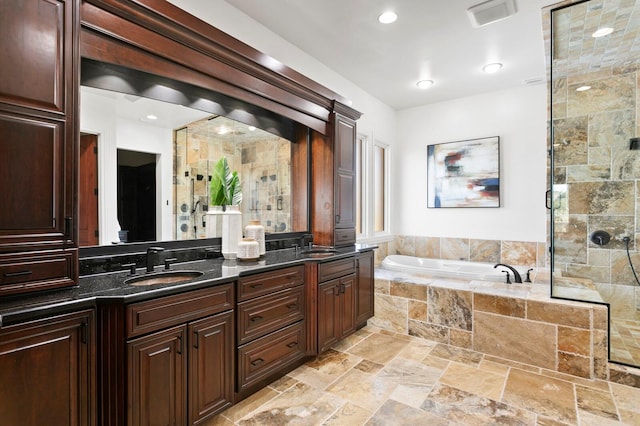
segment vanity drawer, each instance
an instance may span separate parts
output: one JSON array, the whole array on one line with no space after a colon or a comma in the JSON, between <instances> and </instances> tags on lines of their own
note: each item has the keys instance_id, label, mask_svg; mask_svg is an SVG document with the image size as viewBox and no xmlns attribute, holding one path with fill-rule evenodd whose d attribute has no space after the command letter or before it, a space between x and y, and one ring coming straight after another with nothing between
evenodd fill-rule
<instances>
[{"instance_id":1,"label":"vanity drawer","mask_svg":"<svg viewBox=\"0 0 640 426\"><path fill-rule=\"evenodd\" d=\"M261 380L276 372L281 368L300 359L304 358L306 349L305 322L301 321L274 333L270 334L238 348L238 376L237 391L240 392L257 383Z\"/></svg>"},{"instance_id":2,"label":"vanity drawer","mask_svg":"<svg viewBox=\"0 0 640 426\"><path fill-rule=\"evenodd\" d=\"M299 286L270 295L264 296L237 304L238 338L238 345L243 344L249 341L262 336L298 321L304 319L305 302L304 297L304 286Z\"/></svg>"},{"instance_id":3,"label":"vanity drawer","mask_svg":"<svg viewBox=\"0 0 640 426\"><path fill-rule=\"evenodd\" d=\"M355 273L355 257L349 257L351 258L342 259L319 264L318 269L318 277L320 283L351 274Z\"/></svg>"},{"instance_id":4,"label":"vanity drawer","mask_svg":"<svg viewBox=\"0 0 640 426\"><path fill-rule=\"evenodd\" d=\"M238 278L238 301L243 301L255 297L303 284L304 280L304 266L296 266L268 272Z\"/></svg>"},{"instance_id":5,"label":"vanity drawer","mask_svg":"<svg viewBox=\"0 0 640 426\"><path fill-rule=\"evenodd\" d=\"M61 252L22 253L18 256L14 255L0 257L0 295L12 294L75 285L76 273L76 261L77 251L72 250Z\"/></svg>"},{"instance_id":6,"label":"vanity drawer","mask_svg":"<svg viewBox=\"0 0 640 426\"><path fill-rule=\"evenodd\" d=\"M126 306L126 327L127 337L132 337L173 326L228 310L233 309L233 284L230 283L184 293L132 304Z\"/></svg>"}]
</instances>

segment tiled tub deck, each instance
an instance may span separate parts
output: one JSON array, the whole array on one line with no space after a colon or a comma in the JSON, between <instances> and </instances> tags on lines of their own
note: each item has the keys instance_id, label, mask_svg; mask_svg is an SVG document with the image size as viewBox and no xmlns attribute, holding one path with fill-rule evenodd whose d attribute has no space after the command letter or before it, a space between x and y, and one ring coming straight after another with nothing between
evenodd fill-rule
<instances>
[{"instance_id":1,"label":"tiled tub deck","mask_svg":"<svg viewBox=\"0 0 640 426\"><path fill-rule=\"evenodd\" d=\"M608 315L606 306L579 302L551 299L549 295L549 284L506 284L482 281L466 281L407 274L375 268L375 315L368 323L381 328L484 353L488 355L589 379L608 379L607 323Z\"/></svg>"}]
</instances>

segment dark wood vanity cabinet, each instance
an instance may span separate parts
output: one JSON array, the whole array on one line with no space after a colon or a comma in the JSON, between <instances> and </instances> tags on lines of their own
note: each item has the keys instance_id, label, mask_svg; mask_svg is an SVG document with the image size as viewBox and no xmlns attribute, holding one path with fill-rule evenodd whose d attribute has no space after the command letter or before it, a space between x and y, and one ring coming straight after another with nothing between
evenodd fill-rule
<instances>
[{"instance_id":1,"label":"dark wood vanity cabinet","mask_svg":"<svg viewBox=\"0 0 640 426\"><path fill-rule=\"evenodd\" d=\"M356 330L356 260L354 257L318 264L317 338L318 353L322 353L332 345Z\"/></svg>"},{"instance_id":2,"label":"dark wood vanity cabinet","mask_svg":"<svg viewBox=\"0 0 640 426\"><path fill-rule=\"evenodd\" d=\"M233 401L233 355L235 347L233 343L234 320L233 309L233 283L133 304L126 307L127 331L126 355L127 371L127 424L132 425L163 424L196 425L231 405Z\"/></svg>"},{"instance_id":3,"label":"dark wood vanity cabinet","mask_svg":"<svg viewBox=\"0 0 640 426\"><path fill-rule=\"evenodd\" d=\"M237 380L236 385L237 399L241 399L261 388L277 377L285 374L297 366L306 356L306 328L305 317L307 308L304 275L304 266L295 266L238 278L237 330Z\"/></svg>"},{"instance_id":4,"label":"dark wood vanity cabinet","mask_svg":"<svg viewBox=\"0 0 640 426\"><path fill-rule=\"evenodd\" d=\"M95 373L95 332L94 311L90 309L20 324L8 326L0 329L0 424L8 426L67 425L95 425L96 410Z\"/></svg>"},{"instance_id":5,"label":"dark wood vanity cabinet","mask_svg":"<svg viewBox=\"0 0 640 426\"><path fill-rule=\"evenodd\" d=\"M72 285L77 282L77 159L77 103L79 19L79 0L0 0L0 16L2 64L0 68L0 192L3 196L0 211L0 295L20 293Z\"/></svg>"},{"instance_id":6,"label":"dark wood vanity cabinet","mask_svg":"<svg viewBox=\"0 0 640 426\"><path fill-rule=\"evenodd\" d=\"M356 327L360 328L366 325L368 319L374 316L374 250L359 252L356 256Z\"/></svg>"}]
</instances>

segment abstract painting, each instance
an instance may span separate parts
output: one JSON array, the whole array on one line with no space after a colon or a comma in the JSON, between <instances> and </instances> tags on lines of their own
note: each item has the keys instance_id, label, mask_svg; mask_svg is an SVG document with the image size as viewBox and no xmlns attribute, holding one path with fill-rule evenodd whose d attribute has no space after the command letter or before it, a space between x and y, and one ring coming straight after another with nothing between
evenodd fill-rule
<instances>
[{"instance_id":1,"label":"abstract painting","mask_svg":"<svg viewBox=\"0 0 640 426\"><path fill-rule=\"evenodd\" d=\"M500 185L499 136L490 137L427 145L428 201L428 208L469 207L500 207Z\"/></svg>"}]
</instances>

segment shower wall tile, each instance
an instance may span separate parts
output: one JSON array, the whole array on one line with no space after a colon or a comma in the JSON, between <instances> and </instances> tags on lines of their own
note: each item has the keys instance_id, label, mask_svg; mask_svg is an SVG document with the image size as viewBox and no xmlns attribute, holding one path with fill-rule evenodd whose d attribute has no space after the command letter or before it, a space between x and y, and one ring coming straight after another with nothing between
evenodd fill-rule
<instances>
[{"instance_id":1,"label":"shower wall tile","mask_svg":"<svg viewBox=\"0 0 640 426\"><path fill-rule=\"evenodd\" d=\"M459 238L441 238L441 258L451 260L469 260L469 239Z\"/></svg>"},{"instance_id":2,"label":"shower wall tile","mask_svg":"<svg viewBox=\"0 0 640 426\"><path fill-rule=\"evenodd\" d=\"M588 229L587 225L588 215L583 215L572 214L568 216L568 222L564 222L556 221L555 232L554 254L556 262L564 262L587 263L587 236Z\"/></svg>"},{"instance_id":3,"label":"shower wall tile","mask_svg":"<svg viewBox=\"0 0 640 426\"><path fill-rule=\"evenodd\" d=\"M574 183L569 185L569 213L574 214L613 215L631 215L635 214L635 201L634 182L624 181L613 181L609 182L590 182Z\"/></svg>"},{"instance_id":4,"label":"shower wall tile","mask_svg":"<svg viewBox=\"0 0 640 426\"><path fill-rule=\"evenodd\" d=\"M588 265L596 267L603 267L608 268L610 265L610 251L606 249L598 248L590 248L588 251Z\"/></svg>"},{"instance_id":5,"label":"shower wall tile","mask_svg":"<svg viewBox=\"0 0 640 426\"><path fill-rule=\"evenodd\" d=\"M589 164L594 165L609 165L611 162L611 148L605 147L606 148L593 147L589 147Z\"/></svg>"},{"instance_id":6,"label":"shower wall tile","mask_svg":"<svg viewBox=\"0 0 640 426\"><path fill-rule=\"evenodd\" d=\"M470 261L477 262L498 263L501 258L501 243L497 240L480 240L472 239L469 243Z\"/></svg>"},{"instance_id":7,"label":"shower wall tile","mask_svg":"<svg viewBox=\"0 0 640 426\"><path fill-rule=\"evenodd\" d=\"M567 167L567 182L572 183L586 181L609 180L611 177L611 167L607 164L603 165L576 165Z\"/></svg>"},{"instance_id":8,"label":"shower wall tile","mask_svg":"<svg viewBox=\"0 0 640 426\"><path fill-rule=\"evenodd\" d=\"M604 79L590 81L591 90L579 92L575 90L582 83L572 84L568 84L567 109L567 116L572 117L606 111L635 108L635 94L636 82L634 73L630 73L625 75L615 76Z\"/></svg>"},{"instance_id":9,"label":"shower wall tile","mask_svg":"<svg viewBox=\"0 0 640 426\"><path fill-rule=\"evenodd\" d=\"M588 115L589 143L589 147L625 147L628 151L629 143L629 139L635 135L635 109L620 110L603 112L595 114Z\"/></svg>"},{"instance_id":10,"label":"shower wall tile","mask_svg":"<svg viewBox=\"0 0 640 426\"><path fill-rule=\"evenodd\" d=\"M633 151L626 148L617 148L612 151L612 169L615 174L611 177L615 179L625 180L636 179L640 178L640 159L636 150Z\"/></svg>"},{"instance_id":11,"label":"shower wall tile","mask_svg":"<svg viewBox=\"0 0 640 426\"><path fill-rule=\"evenodd\" d=\"M626 250L616 250L611 252L611 278L610 282L613 284L620 284L630 286L634 286L636 285L632 270L629 264L629 260L627 256ZM634 265L640 265L640 253L636 252L630 252L631 260Z\"/></svg>"},{"instance_id":12,"label":"shower wall tile","mask_svg":"<svg viewBox=\"0 0 640 426\"><path fill-rule=\"evenodd\" d=\"M559 166L576 165L588 163L588 120L586 116L576 117L554 120L554 165Z\"/></svg>"},{"instance_id":13,"label":"shower wall tile","mask_svg":"<svg viewBox=\"0 0 640 426\"><path fill-rule=\"evenodd\" d=\"M568 263L570 264L566 264L566 269L565 271L567 276L570 277L582 278L591 280L595 282L610 282L610 267L597 267L585 265L575 264Z\"/></svg>"}]
</instances>

